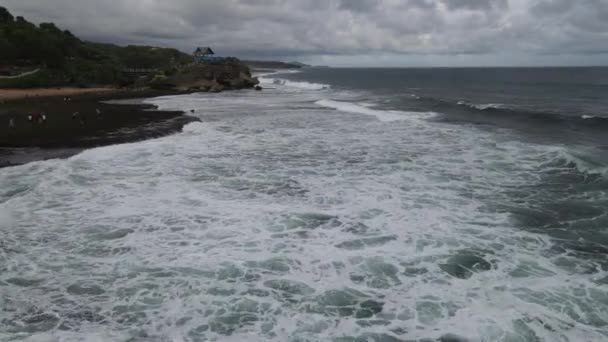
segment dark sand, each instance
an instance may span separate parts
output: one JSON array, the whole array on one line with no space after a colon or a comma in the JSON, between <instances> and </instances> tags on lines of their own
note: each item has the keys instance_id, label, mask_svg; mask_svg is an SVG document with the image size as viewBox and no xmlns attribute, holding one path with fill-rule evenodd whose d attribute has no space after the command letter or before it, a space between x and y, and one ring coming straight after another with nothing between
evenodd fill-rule
<instances>
[{"instance_id":1,"label":"dark sand","mask_svg":"<svg viewBox=\"0 0 608 342\"><path fill-rule=\"evenodd\" d=\"M124 91L120 92L111 92L89 93L71 96L71 101L64 101L64 96L34 97L6 101L0 104L0 167L16 165L38 160L69 157L87 148L137 141L164 136L181 131L183 126L198 119L177 111L159 111L148 105L140 104L132 104L128 105L101 103L108 100L145 98L168 95L168 92L150 91ZM47 119L45 123L33 123L28 121L28 115L34 113L44 113ZM9 122L13 118L14 127L10 127ZM78 118L72 118L75 112L79 113ZM97 115L97 109L101 110L101 115Z\"/></svg>"}]
</instances>

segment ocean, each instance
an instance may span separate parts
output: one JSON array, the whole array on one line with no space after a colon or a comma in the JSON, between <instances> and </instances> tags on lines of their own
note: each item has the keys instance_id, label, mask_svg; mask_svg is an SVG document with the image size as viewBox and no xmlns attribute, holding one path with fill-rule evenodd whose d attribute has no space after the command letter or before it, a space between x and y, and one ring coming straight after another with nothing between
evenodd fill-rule
<instances>
[{"instance_id":1,"label":"ocean","mask_svg":"<svg viewBox=\"0 0 608 342\"><path fill-rule=\"evenodd\" d=\"M43 161L0 170L0 340L5 341L458 341L608 341L608 68L362 69L309 68L296 72L261 73L262 92L250 90L162 97L145 100L161 109L193 111L202 121L187 125L182 133L153 140L87 150L71 158Z\"/></svg>"}]
</instances>

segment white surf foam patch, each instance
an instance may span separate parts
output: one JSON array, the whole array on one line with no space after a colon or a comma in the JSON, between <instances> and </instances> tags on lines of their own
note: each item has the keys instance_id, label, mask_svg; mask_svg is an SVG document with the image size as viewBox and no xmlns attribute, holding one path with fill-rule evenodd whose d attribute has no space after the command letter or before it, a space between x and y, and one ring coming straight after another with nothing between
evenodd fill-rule
<instances>
[{"instance_id":1,"label":"white surf foam patch","mask_svg":"<svg viewBox=\"0 0 608 342\"><path fill-rule=\"evenodd\" d=\"M368 115L377 117L380 121L387 122L406 120L414 118L417 119L427 119L435 116L438 114L431 112L412 112L388 110L381 110L370 108L370 104L366 103L360 104L348 102L331 100L324 99L316 102L316 104L325 107L334 109L345 112Z\"/></svg>"},{"instance_id":2,"label":"white surf foam patch","mask_svg":"<svg viewBox=\"0 0 608 342\"><path fill-rule=\"evenodd\" d=\"M255 77L264 77L274 75L290 74L301 73L301 71L299 70L289 69L291 70L273 70L258 72L254 72L253 75Z\"/></svg>"},{"instance_id":3,"label":"white surf foam patch","mask_svg":"<svg viewBox=\"0 0 608 342\"><path fill-rule=\"evenodd\" d=\"M580 172L588 174L597 174L604 175L608 174L608 167L604 165L599 161L593 160L592 156L596 156L598 152L589 150L559 147L553 149L556 159L562 159L575 166Z\"/></svg>"},{"instance_id":4,"label":"white surf foam patch","mask_svg":"<svg viewBox=\"0 0 608 342\"><path fill-rule=\"evenodd\" d=\"M13 225L14 221L14 219L11 211L7 208L1 208L0 206L0 226L5 226L7 227Z\"/></svg>"},{"instance_id":5,"label":"white surf foam patch","mask_svg":"<svg viewBox=\"0 0 608 342\"><path fill-rule=\"evenodd\" d=\"M470 107L476 109L481 110L496 109L500 109L505 107L505 105L503 104L487 103L489 104L481 104L469 103L464 101L460 101L459 100L458 105L462 105Z\"/></svg>"},{"instance_id":6,"label":"white surf foam patch","mask_svg":"<svg viewBox=\"0 0 608 342\"><path fill-rule=\"evenodd\" d=\"M584 119L592 119L596 118L595 116L591 115L582 115L581 118Z\"/></svg>"},{"instance_id":7,"label":"white surf foam patch","mask_svg":"<svg viewBox=\"0 0 608 342\"><path fill-rule=\"evenodd\" d=\"M189 339L235 341L333 340L349 336L370 340L437 340L448 332L473 341L600 341L605 339L603 320L605 285L594 282L607 272L592 274L565 269L563 258L553 258L550 238L514 227L507 213L487 209L483 201L511 203L508 190L536 185L538 162L552 158L545 146L514 142L508 132L486 132L473 127L420 121L418 125L366 125L342 115L330 115L309 109L318 92L275 92L271 91L184 95L150 100L161 108L195 109L197 115L213 118L186 126L183 133L144 142L93 149L66 160L48 161L0 170L0 207L10 210L15 227L0 227L0 252L8 265L1 281L17 277L34 284L26 287L5 282L0 297L6 310L0 312L0 321L10 323L11 333L0 333L0 340L17 339L48 322L38 323L53 314L66 320L74 330L41 332L38 340L137 340L180 341ZM454 254L476 248L493 267L464 279L453 277L441 268ZM382 303L380 313L362 321L353 313L341 316L369 299ZM66 289L103 291L103 295L70 294ZM589 269L585 260L571 256L565 261ZM514 279L514 272L526 274Z\"/></svg>"},{"instance_id":8,"label":"white surf foam patch","mask_svg":"<svg viewBox=\"0 0 608 342\"><path fill-rule=\"evenodd\" d=\"M296 88L306 90L321 90L330 89L331 87L330 85L319 83L304 82L292 81L282 79L259 77L260 84L268 86L268 85L281 86L292 88Z\"/></svg>"}]
</instances>

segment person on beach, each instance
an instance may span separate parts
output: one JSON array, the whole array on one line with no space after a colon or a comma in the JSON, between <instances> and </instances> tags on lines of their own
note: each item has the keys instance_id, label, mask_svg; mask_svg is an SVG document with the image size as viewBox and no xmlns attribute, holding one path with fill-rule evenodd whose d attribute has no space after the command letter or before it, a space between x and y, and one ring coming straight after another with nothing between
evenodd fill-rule
<instances>
[{"instance_id":1,"label":"person on beach","mask_svg":"<svg viewBox=\"0 0 608 342\"><path fill-rule=\"evenodd\" d=\"M10 118L9 121L9 128L14 128L15 126L15 122L14 118Z\"/></svg>"},{"instance_id":2,"label":"person on beach","mask_svg":"<svg viewBox=\"0 0 608 342\"><path fill-rule=\"evenodd\" d=\"M86 123L84 116L85 115L82 115L78 112L76 112L72 114L72 119L74 120L78 119L80 125L84 126Z\"/></svg>"},{"instance_id":3,"label":"person on beach","mask_svg":"<svg viewBox=\"0 0 608 342\"><path fill-rule=\"evenodd\" d=\"M97 119L101 119L103 118L102 113L97 107L96 111Z\"/></svg>"},{"instance_id":4,"label":"person on beach","mask_svg":"<svg viewBox=\"0 0 608 342\"><path fill-rule=\"evenodd\" d=\"M37 124L42 123L42 115L39 113L30 113L28 116L28 121L33 125Z\"/></svg>"}]
</instances>

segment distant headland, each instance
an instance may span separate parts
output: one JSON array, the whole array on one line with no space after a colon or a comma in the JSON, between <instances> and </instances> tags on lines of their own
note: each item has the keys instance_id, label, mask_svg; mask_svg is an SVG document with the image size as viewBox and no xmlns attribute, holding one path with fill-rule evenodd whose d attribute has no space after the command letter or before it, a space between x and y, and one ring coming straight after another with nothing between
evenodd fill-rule
<instances>
[{"instance_id":1,"label":"distant headland","mask_svg":"<svg viewBox=\"0 0 608 342\"><path fill-rule=\"evenodd\" d=\"M24 17L14 17L5 7L0 7L0 82L0 88L23 88L70 87L89 88L94 87L141 88L160 86L164 90L168 90L168 85L172 85L172 89L185 90L190 86L199 91L250 88L256 85L257 81L251 77L250 69L237 58L218 57L209 46L204 58L199 47L194 54L184 53L176 49L147 46L128 45L124 47L111 44L96 43L82 40L69 31L60 29L53 23L42 23L38 25L28 22ZM192 79L194 74L199 79Z\"/></svg>"},{"instance_id":2,"label":"distant headland","mask_svg":"<svg viewBox=\"0 0 608 342\"><path fill-rule=\"evenodd\" d=\"M181 131L183 126L199 118L190 113L158 110L137 100L131 100L127 105L107 102L116 99L135 99L195 92L219 92L225 90L254 88L259 82L251 75L250 68L237 58L218 56L211 47L194 47L191 55L175 49L150 46L122 46L84 41L68 30L62 30L53 23L32 24L22 17L14 17L4 6L0 8L0 167L15 165L37 160L70 156L86 148L158 137Z\"/></svg>"}]
</instances>

